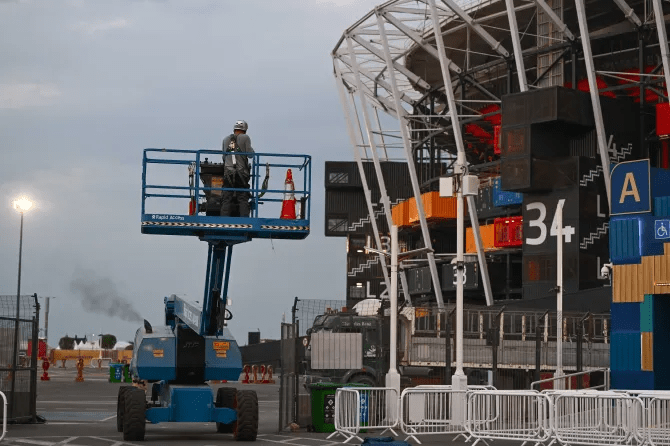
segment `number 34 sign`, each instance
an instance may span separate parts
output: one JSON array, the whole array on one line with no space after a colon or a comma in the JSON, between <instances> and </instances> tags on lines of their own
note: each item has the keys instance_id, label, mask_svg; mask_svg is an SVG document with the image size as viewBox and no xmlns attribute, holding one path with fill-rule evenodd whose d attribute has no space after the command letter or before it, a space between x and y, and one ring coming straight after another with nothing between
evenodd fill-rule
<instances>
[{"instance_id":1,"label":"number 34 sign","mask_svg":"<svg viewBox=\"0 0 670 446\"><path fill-rule=\"evenodd\" d=\"M561 197L557 202L551 203L547 203L548 200L538 201L532 201L525 204L524 215L524 221L527 227L524 230L525 244L535 246L542 245L546 242L548 237L558 237L558 222L556 209L560 205L564 207L563 214L562 233L566 244L573 242L576 238L575 227L566 223L567 218L570 214L565 207L566 199ZM551 238L554 247L557 243L556 238Z\"/></svg>"}]
</instances>

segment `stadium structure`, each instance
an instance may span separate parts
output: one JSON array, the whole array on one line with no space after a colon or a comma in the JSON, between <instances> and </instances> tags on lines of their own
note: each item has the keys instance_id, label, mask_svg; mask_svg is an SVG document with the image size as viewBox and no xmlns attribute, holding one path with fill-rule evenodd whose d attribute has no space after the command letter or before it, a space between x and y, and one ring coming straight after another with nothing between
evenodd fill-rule
<instances>
[{"instance_id":1,"label":"stadium structure","mask_svg":"<svg viewBox=\"0 0 670 446\"><path fill-rule=\"evenodd\" d=\"M494 0L472 1L440 0L394 0L381 4L344 31L332 52L334 74L355 161L326 163L325 235L347 237L347 306L366 298L384 296L390 287L387 255L369 252L365 246L386 251L391 225L399 227L399 251L422 254L400 264L400 296L408 303L432 303L439 308L457 301L458 270L462 272L465 305L504 305L541 309L555 308L557 291L563 295L566 310L612 312L612 370L650 373L632 377L643 388L668 387L658 373L663 340L669 335L652 322L669 313L660 297L670 292L670 257L665 255L666 238L653 234L669 218L670 110L668 95L670 70L666 29L670 5L663 0ZM635 364L622 364L613 347L630 345L642 358ZM458 227L459 206L466 216L465 232ZM556 285L561 268L562 285ZM629 375L618 373L619 382Z\"/></svg>"}]
</instances>

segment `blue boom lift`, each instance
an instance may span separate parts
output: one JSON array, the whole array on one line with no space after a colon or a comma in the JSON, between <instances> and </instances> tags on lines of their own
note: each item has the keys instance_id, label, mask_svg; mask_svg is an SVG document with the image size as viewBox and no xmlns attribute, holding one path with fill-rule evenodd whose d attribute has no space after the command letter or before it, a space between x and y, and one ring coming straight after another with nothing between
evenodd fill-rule
<instances>
[{"instance_id":1,"label":"blue boom lift","mask_svg":"<svg viewBox=\"0 0 670 446\"><path fill-rule=\"evenodd\" d=\"M243 365L238 345L226 326L232 315L227 308L227 295L233 246L257 238L288 239L304 239L309 233L311 170L311 156L254 153L252 162L251 217L219 217L220 199L223 191L238 191L223 184L223 163L210 162L209 157L219 160L223 152L216 150L181 150L145 149L143 160L142 195L142 234L194 235L209 245L203 304L198 306L174 295L165 298L165 326L153 327L147 322L137 330L130 369L133 381L147 383L149 392L135 386L123 386L119 389L117 407L117 429L127 441L144 441L146 422L216 422L217 432L232 433L235 440L252 441L256 439L258 428L258 401L255 391L223 387L218 388L215 398L207 382L214 380L238 381ZM296 219L279 219L286 189L269 189L267 181L270 169L292 169L298 187L294 192L298 206ZM265 166L265 180L260 186L261 168ZM189 174L179 175L180 170Z\"/></svg>"}]
</instances>

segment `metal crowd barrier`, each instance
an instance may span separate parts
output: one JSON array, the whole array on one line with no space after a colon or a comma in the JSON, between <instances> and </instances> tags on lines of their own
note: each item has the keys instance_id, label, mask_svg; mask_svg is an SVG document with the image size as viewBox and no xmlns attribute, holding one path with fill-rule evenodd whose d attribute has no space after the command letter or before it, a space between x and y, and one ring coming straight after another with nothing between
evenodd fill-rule
<instances>
[{"instance_id":1,"label":"metal crowd barrier","mask_svg":"<svg viewBox=\"0 0 670 446\"><path fill-rule=\"evenodd\" d=\"M536 391L526 390L509 391L499 390L486 391L478 390L468 392L467 406L468 410L466 428L471 436L476 439L473 446L481 440L514 440L523 442L534 441L538 444L545 442L551 437L551 401L548 396Z\"/></svg>"},{"instance_id":2,"label":"metal crowd barrier","mask_svg":"<svg viewBox=\"0 0 670 446\"><path fill-rule=\"evenodd\" d=\"M337 388L335 400L335 431L327 437L329 439L337 434L345 437L344 444L353 439L363 441L358 435L362 427L367 430L382 429L381 435L389 430L393 436L397 435L393 430L398 424L398 395L397 390L392 388L354 387Z\"/></svg>"},{"instance_id":3,"label":"metal crowd barrier","mask_svg":"<svg viewBox=\"0 0 670 446\"><path fill-rule=\"evenodd\" d=\"M3 407L2 430L2 434L0 437L0 442L5 437L7 430L7 399L4 393L0 391L0 397L2 397L3 401Z\"/></svg>"},{"instance_id":4,"label":"metal crowd barrier","mask_svg":"<svg viewBox=\"0 0 670 446\"><path fill-rule=\"evenodd\" d=\"M635 429L634 434L636 441L640 444L648 443L652 445L666 446L670 445L670 391L656 391L647 390L643 391L628 391L622 392L639 401L634 411L635 419Z\"/></svg>"},{"instance_id":5,"label":"metal crowd barrier","mask_svg":"<svg viewBox=\"0 0 670 446\"><path fill-rule=\"evenodd\" d=\"M499 391L489 386L469 386L467 391L455 390L450 386L419 386L403 390L398 403L397 391L387 388L343 388L337 390L335 408L335 432L330 436L343 435L346 443L353 439L362 440L358 435L362 428L389 431L395 436L393 430L399 423L401 431L420 444L417 435L460 434L466 436L466 441L475 438L474 446L481 440L507 440L551 444L598 446L637 444L655 446L670 446L670 391L644 391L548 390L541 392L530 390Z\"/></svg>"},{"instance_id":6,"label":"metal crowd barrier","mask_svg":"<svg viewBox=\"0 0 670 446\"><path fill-rule=\"evenodd\" d=\"M406 440L411 438L418 443L421 443L415 435L456 434L466 435L467 431L465 427L465 407L467 396L466 391L456 391L449 385L422 385L405 389L401 394L399 423L402 432L407 435ZM494 386L468 386L468 390L495 390Z\"/></svg>"},{"instance_id":7,"label":"metal crowd barrier","mask_svg":"<svg viewBox=\"0 0 670 446\"><path fill-rule=\"evenodd\" d=\"M553 400L553 406L552 429L555 440L563 444L578 444L596 446L624 445L637 439L638 422L640 418L637 414L642 412L641 401L633 396L615 392L579 391L567 391L565 392L552 392Z\"/></svg>"},{"instance_id":8,"label":"metal crowd barrier","mask_svg":"<svg viewBox=\"0 0 670 446\"><path fill-rule=\"evenodd\" d=\"M645 439L653 446L666 446L670 445L670 394L654 396L649 402L646 413L646 422L643 426L643 431Z\"/></svg>"}]
</instances>

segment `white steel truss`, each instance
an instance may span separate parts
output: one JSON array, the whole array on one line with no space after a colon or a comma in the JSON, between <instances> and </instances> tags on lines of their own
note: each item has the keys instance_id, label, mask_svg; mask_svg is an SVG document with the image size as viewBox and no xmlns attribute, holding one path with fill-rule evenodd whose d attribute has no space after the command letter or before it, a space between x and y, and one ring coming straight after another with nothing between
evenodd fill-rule
<instances>
[{"instance_id":1,"label":"white steel truss","mask_svg":"<svg viewBox=\"0 0 670 446\"><path fill-rule=\"evenodd\" d=\"M420 207L422 184L416 173L427 158L443 165L442 175L453 174L459 152L464 154L466 167L495 166L495 155L482 151L470 129L478 126L490 132L491 126L485 120L498 113L502 95L552 84L540 81L558 69L565 73L556 80L577 89L577 81L587 77L594 111L597 147L601 157L602 175L609 197L609 147L600 110L599 93L611 91L617 94L636 88L655 92L661 100L670 96L670 57L664 25L670 4L656 0L562 0L563 15L556 14L553 1L533 0L390 0L375 8L346 30L332 52L334 71L345 109L357 110L347 118L353 135L352 146L365 148L360 161L372 160L377 168L380 159L402 159L408 164L415 198ZM646 59L633 71L601 62L618 54L591 42L627 26L625 33L642 33L652 31L659 43L647 42L643 50L634 45L617 51L623 54L645 54ZM443 304L433 253L428 253L427 258L436 292L437 304ZM421 210L420 225L425 247L431 248L430 229ZM536 36L538 12L552 27L545 35ZM652 60L655 67L651 73L643 72L645 60ZM602 76L612 79L612 85L601 87ZM379 172L381 194L386 197L386 187ZM391 224L390 209L385 209L386 220Z\"/></svg>"}]
</instances>

